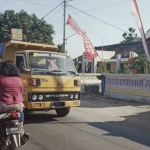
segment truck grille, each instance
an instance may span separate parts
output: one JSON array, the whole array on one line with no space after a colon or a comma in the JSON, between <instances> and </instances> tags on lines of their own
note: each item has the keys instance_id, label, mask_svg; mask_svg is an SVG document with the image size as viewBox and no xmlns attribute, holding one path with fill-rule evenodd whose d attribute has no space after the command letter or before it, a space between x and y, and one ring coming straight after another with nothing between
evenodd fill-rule
<instances>
[{"instance_id":1,"label":"truck grille","mask_svg":"<svg viewBox=\"0 0 150 150\"><path fill-rule=\"evenodd\" d=\"M46 101L44 102L53 101L64 101L69 100L67 101L74 100L78 100L80 97L80 93L74 92L70 92L72 93L29 93L28 96L29 101L35 102L39 102ZM78 94L79 95L78 99L77 99L73 98L75 99L70 99L69 95L71 94L75 94L73 95ZM38 99L39 95L40 97L42 94L43 98L44 99L40 100ZM32 99L33 95L35 97L36 95L37 99L35 100Z\"/></svg>"}]
</instances>

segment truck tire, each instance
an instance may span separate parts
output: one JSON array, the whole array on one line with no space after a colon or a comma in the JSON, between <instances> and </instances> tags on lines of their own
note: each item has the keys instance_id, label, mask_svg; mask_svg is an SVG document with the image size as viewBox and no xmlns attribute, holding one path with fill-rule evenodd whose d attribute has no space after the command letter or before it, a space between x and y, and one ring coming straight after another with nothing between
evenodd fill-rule
<instances>
[{"instance_id":1,"label":"truck tire","mask_svg":"<svg viewBox=\"0 0 150 150\"><path fill-rule=\"evenodd\" d=\"M70 111L70 108L68 107L66 108L61 108L55 109L56 112L59 117L64 117L68 115Z\"/></svg>"}]
</instances>

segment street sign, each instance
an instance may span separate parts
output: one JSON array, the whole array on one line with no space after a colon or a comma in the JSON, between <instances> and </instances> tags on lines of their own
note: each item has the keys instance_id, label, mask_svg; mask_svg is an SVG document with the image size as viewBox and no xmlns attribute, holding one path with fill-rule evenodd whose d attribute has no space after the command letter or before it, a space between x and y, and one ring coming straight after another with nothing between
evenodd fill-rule
<instances>
[{"instance_id":1,"label":"street sign","mask_svg":"<svg viewBox=\"0 0 150 150\"><path fill-rule=\"evenodd\" d=\"M18 29L12 28L11 31L11 39L13 40L22 41L23 37L22 39L22 29Z\"/></svg>"}]
</instances>

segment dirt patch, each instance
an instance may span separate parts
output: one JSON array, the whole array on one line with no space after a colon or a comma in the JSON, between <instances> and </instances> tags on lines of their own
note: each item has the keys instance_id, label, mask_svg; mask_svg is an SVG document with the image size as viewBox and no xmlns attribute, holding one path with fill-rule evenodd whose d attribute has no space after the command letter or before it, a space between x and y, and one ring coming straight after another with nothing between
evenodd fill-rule
<instances>
[{"instance_id":1,"label":"dirt patch","mask_svg":"<svg viewBox=\"0 0 150 150\"><path fill-rule=\"evenodd\" d=\"M127 101L119 100L107 98L96 95L97 96L91 95L82 95L81 98L81 108L78 110L82 112L100 119L101 122L109 122L113 123L117 122L122 126L128 126L128 127L136 129L146 133L146 134L150 134L150 125L149 127L150 121L150 106L147 104L134 102L130 101L131 102Z\"/></svg>"}]
</instances>

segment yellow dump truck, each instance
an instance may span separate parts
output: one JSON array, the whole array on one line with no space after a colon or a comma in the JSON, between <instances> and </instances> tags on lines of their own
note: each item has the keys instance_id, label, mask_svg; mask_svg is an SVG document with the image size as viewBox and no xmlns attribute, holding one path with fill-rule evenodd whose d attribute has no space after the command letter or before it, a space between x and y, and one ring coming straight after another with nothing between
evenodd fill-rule
<instances>
[{"instance_id":1,"label":"yellow dump truck","mask_svg":"<svg viewBox=\"0 0 150 150\"><path fill-rule=\"evenodd\" d=\"M3 62L7 60L10 60L14 62L20 71L20 76L22 80L23 86L23 93L25 108L25 112L34 111L51 110L55 110L58 116L63 117L69 114L70 107L75 107L80 106L80 88L81 84L79 75L77 72L71 57L63 53L53 52L58 50L58 46L35 43L25 42L14 41L12 40L4 44L0 44L0 62Z\"/></svg>"}]
</instances>

